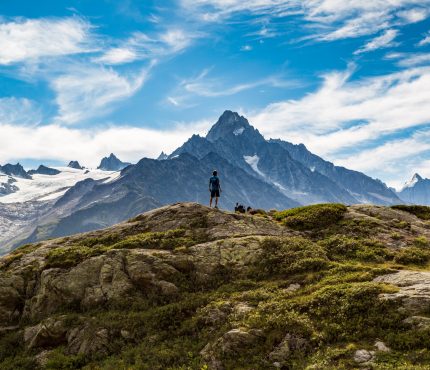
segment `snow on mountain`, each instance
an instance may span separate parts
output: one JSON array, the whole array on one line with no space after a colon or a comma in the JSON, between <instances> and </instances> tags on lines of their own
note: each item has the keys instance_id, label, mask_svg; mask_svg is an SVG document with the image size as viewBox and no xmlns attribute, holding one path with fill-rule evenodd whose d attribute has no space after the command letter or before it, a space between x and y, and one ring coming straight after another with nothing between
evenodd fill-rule
<instances>
[{"instance_id":1,"label":"snow on mountain","mask_svg":"<svg viewBox=\"0 0 430 370\"><path fill-rule=\"evenodd\" d=\"M244 132L245 128L243 127L241 127L233 131L233 134L236 136L240 135Z\"/></svg>"},{"instance_id":2,"label":"snow on mountain","mask_svg":"<svg viewBox=\"0 0 430 370\"><path fill-rule=\"evenodd\" d=\"M260 159L257 154L253 156L244 156L244 160L248 163L255 172L264 178L265 176L258 168L258 163Z\"/></svg>"},{"instance_id":3,"label":"snow on mountain","mask_svg":"<svg viewBox=\"0 0 430 370\"><path fill-rule=\"evenodd\" d=\"M407 181L406 181L404 185L400 191L400 192L408 188L411 188L415 186L422 178L419 174L415 173L411 180Z\"/></svg>"},{"instance_id":4,"label":"snow on mountain","mask_svg":"<svg viewBox=\"0 0 430 370\"><path fill-rule=\"evenodd\" d=\"M58 198L66 192L68 188L73 186L78 182L90 178L97 180L105 179L109 181L119 176L119 172L110 171L94 170L84 171L68 167L60 167L56 170L62 171L56 175L51 175L33 174L32 179L14 178L15 182L12 184L19 189L14 192L0 197L0 203L11 203L31 201L44 201ZM3 182L5 176L1 176L0 182Z\"/></svg>"}]
</instances>

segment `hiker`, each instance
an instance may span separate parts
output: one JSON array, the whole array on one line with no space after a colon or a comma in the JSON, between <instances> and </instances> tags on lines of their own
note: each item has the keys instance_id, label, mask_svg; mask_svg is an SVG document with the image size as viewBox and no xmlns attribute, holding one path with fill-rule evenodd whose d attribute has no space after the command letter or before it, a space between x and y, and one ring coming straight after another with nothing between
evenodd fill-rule
<instances>
[{"instance_id":1,"label":"hiker","mask_svg":"<svg viewBox=\"0 0 430 370\"><path fill-rule=\"evenodd\" d=\"M213 171L213 176L209 179L209 183L210 201L210 207L212 207L213 198L215 198L215 208L218 208L218 200L220 196L221 191L222 192L219 178L216 170Z\"/></svg>"}]
</instances>

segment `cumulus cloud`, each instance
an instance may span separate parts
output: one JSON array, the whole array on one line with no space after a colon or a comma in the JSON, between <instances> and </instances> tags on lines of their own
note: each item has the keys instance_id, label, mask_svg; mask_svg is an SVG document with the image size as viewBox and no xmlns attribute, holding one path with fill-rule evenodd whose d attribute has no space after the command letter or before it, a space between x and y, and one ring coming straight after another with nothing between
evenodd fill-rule
<instances>
[{"instance_id":1,"label":"cumulus cloud","mask_svg":"<svg viewBox=\"0 0 430 370\"><path fill-rule=\"evenodd\" d=\"M261 111L251 115L253 121L262 132L271 137L280 137L297 142L304 142L313 150L322 155L333 154L345 148L353 148L362 143L375 141L386 135L430 123L430 111L428 107L430 100L430 67L421 67L386 75L366 78L356 81L351 81L350 77L353 72L353 67L343 72L334 72L324 75L321 87L316 91L298 100L291 100L271 104Z\"/></svg>"},{"instance_id":2,"label":"cumulus cloud","mask_svg":"<svg viewBox=\"0 0 430 370\"><path fill-rule=\"evenodd\" d=\"M7 65L20 62L25 62L46 57L55 57L89 52L93 50L93 45L91 45L91 25L83 19L76 17L71 18L51 19L48 18L16 20L8 22L0 22L0 64Z\"/></svg>"},{"instance_id":3,"label":"cumulus cloud","mask_svg":"<svg viewBox=\"0 0 430 370\"><path fill-rule=\"evenodd\" d=\"M6 163L17 158L28 159L61 160L65 162L75 159L88 166L95 167L103 156L109 153L113 152L124 160L135 162L144 157L156 157L161 151L170 152L174 150L193 134L206 132L210 122L204 121L188 124L179 124L167 131L123 126L95 129L77 129L54 124L36 127L25 125L19 125L0 124L0 163ZM17 141L21 145L16 145Z\"/></svg>"}]
</instances>

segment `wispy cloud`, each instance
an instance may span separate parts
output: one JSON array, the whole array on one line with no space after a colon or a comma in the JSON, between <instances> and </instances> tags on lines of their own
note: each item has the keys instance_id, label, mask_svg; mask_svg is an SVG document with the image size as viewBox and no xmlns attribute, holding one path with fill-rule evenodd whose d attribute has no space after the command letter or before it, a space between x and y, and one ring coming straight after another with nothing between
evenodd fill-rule
<instances>
[{"instance_id":1,"label":"wispy cloud","mask_svg":"<svg viewBox=\"0 0 430 370\"><path fill-rule=\"evenodd\" d=\"M419 43L418 46L422 46L430 44L430 30Z\"/></svg>"},{"instance_id":2,"label":"wispy cloud","mask_svg":"<svg viewBox=\"0 0 430 370\"><path fill-rule=\"evenodd\" d=\"M371 77L356 81L350 81L350 77L353 72L352 68L344 72L334 72L324 75L322 86L315 92L310 94L299 100L293 100L271 104L263 110L252 115L252 120L262 132L271 137L280 137L297 142L304 142L313 150L320 154L333 156L341 150L355 149L359 144L377 142L384 136L414 127L422 126L430 123L430 112L427 108L430 102L430 67L420 67L383 76Z\"/></svg>"},{"instance_id":3,"label":"wispy cloud","mask_svg":"<svg viewBox=\"0 0 430 370\"><path fill-rule=\"evenodd\" d=\"M401 67L413 67L422 65L426 65L430 63L430 53L388 53L390 54L386 55L386 59L398 60L396 61L397 65Z\"/></svg>"},{"instance_id":4,"label":"wispy cloud","mask_svg":"<svg viewBox=\"0 0 430 370\"><path fill-rule=\"evenodd\" d=\"M237 94L247 90L253 89L264 86L278 87L281 88L295 87L298 83L294 80L291 79L287 81L279 76L271 76L254 81L234 84L230 84L222 79L210 76L211 68L203 70L198 76L181 80L178 86L172 94L168 97L168 101L173 105L180 106L191 100L193 97L198 96L209 98L214 98L224 96L229 96Z\"/></svg>"},{"instance_id":5,"label":"wispy cloud","mask_svg":"<svg viewBox=\"0 0 430 370\"><path fill-rule=\"evenodd\" d=\"M148 76L149 68L145 68L138 72L128 75L120 74L111 68L82 65L84 66L75 66L65 74L55 78L52 82L52 87L57 96L56 101L59 107L59 114L57 118L59 122L68 124L73 123L96 116L105 115L114 109L113 103L122 100L131 96L138 91Z\"/></svg>"},{"instance_id":6,"label":"wispy cloud","mask_svg":"<svg viewBox=\"0 0 430 370\"><path fill-rule=\"evenodd\" d=\"M0 98L0 122L6 123L12 125L12 124L23 125L36 125L42 122L42 113L40 108L34 101L24 98L20 98L10 97L8 98Z\"/></svg>"},{"instance_id":7,"label":"wispy cloud","mask_svg":"<svg viewBox=\"0 0 430 370\"><path fill-rule=\"evenodd\" d=\"M361 48L357 50L354 54L359 54L368 52L373 51L378 49L390 47L396 45L394 41L398 34L398 31L394 29L391 29L387 30L381 35L377 37L370 41Z\"/></svg>"},{"instance_id":8,"label":"wispy cloud","mask_svg":"<svg viewBox=\"0 0 430 370\"><path fill-rule=\"evenodd\" d=\"M69 18L51 19L52 18L33 19L15 20L8 22L0 22L0 64L7 65L15 63L31 61L46 57L56 57L74 54L85 53L90 51L94 51L94 46L91 36L91 25L82 18L73 17Z\"/></svg>"},{"instance_id":9,"label":"wispy cloud","mask_svg":"<svg viewBox=\"0 0 430 370\"><path fill-rule=\"evenodd\" d=\"M204 21L219 21L239 13L249 13L266 17L280 18L281 17L298 16L307 22L313 38L328 41L372 35L393 27L414 23L424 20L429 16L428 6L430 5L430 0L398 0L394 1L386 0L367 1L363 0L350 0L346 1L334 0L309 0L305 1L293 0L251 0L245 2L241 0L182 0L182 6L191 9Z\"/></svg>"},{"instance_id":10,"label":"wispy cloud","mask_svg":"<svg viewBox=\"0 0 430 370\"><path fill-rule=\"evenodd\" d=\"M197 39L202 37L203 33L191 31L176 27L171 27L159 33L150 36L140 32L136 32L127 39L117 41L116 45L106 50L102 55L98 56L93 59L96 62L109 65L122 64L128 63L140 60L146 60L169 56L177 54L185 50Z\"/></svg>"}]
</instances>

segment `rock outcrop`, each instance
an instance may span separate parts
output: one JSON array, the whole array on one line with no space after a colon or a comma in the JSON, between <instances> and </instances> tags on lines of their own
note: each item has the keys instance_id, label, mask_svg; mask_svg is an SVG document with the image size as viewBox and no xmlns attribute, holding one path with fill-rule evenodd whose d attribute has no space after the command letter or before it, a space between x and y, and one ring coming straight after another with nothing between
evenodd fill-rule
<instances>
[{"instance_id":1,"label":"rock outcrop","mask_svg":"<svg viewBox=\"0 0 430 370\"><path fill-rule=\"evenodd\" d=\"M147 368L156 369L181 367L219 369L244 368L260 369L277 368L283 369L368 367L396 359L403 364L412 365L425 366L427 359L426 337L429 331L430 275L428 264L430 257L426 246L430 233L427 223L406 211L368 206L338 207L316 206L285 212L261 213L254 215L228 213L191 203L180 203L151 211L107 229L23 246L0 260L0 368L21 368L23 362L34 368L57 368L66 361L74 369L85 365L96 368ZM343 211L341 217L332 218L329 213ZM290 219L295 217L301 220L300 228ZM7 355L11 345L15 348L11 355ZM324 220L317 214L324 211Z\"/></svg>"}]
</instances>

